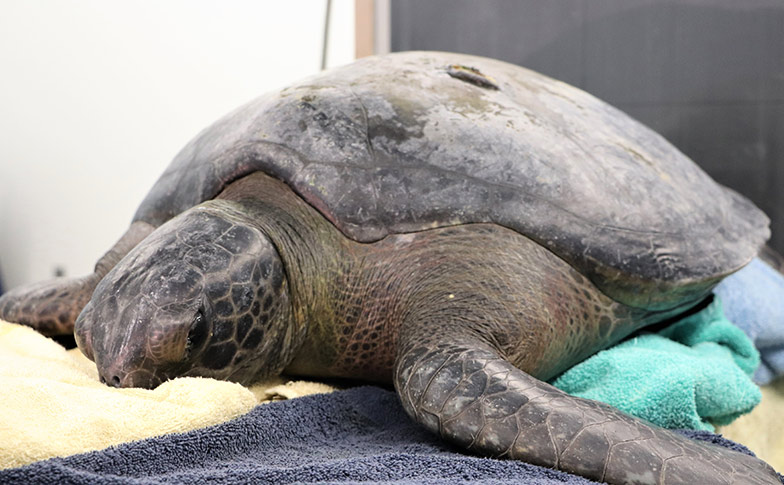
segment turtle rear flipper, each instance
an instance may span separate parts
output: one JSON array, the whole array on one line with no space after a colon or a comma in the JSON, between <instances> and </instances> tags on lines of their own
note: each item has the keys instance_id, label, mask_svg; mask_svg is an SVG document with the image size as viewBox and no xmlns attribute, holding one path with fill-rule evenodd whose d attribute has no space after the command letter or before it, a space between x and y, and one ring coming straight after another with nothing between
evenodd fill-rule
<instances>
[{"instance_id":1,"label":"turtle rear flipper","mask_svg":"<svg viewBox=\"0 0 784 485\"><path fill-rule=\"evenodd\" d=\"M144 222L138 221L133 223L123 236L98 262L93 273L78 278L60 278L18 287L0 296L0 319L29 326L47 336L66 335L73 333L74 323L81 310L89 301L96 286L103 276L139 242L155 228Z\"/></svg>"},{"instance_id":2,"label":"turtle rear flipper","mask_svg":"<svg viewBox=\"0 0 784 485\"><path fill-rule=\"evenodd\" d=\"M561 470L599 481L617 484L648 483L780 484L775 471L761 460L716 446L691 440L625 414L605 404L571 396L525 373L500 356L493 346L467 331L457 338L433 331L432 321L415 328L408 327L402 336L395 371L395 385L407 412L417 421L443 438L482 455L522 460L534 464ZM454 329L460 323L452 323L448 328Z\"/></svg>"}]
</instances>

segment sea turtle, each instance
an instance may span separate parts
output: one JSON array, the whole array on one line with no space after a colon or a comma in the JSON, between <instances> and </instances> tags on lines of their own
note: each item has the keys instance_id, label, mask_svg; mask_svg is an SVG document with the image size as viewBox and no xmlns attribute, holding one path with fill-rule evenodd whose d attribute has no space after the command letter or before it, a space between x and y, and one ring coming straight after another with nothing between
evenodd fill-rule
<instances>
[{"instance_id":1,"label":"sea turtle","mask_svg":"<svg viewBox=\"0 0 784 485\"><path fill-rule=\"evenodd\" d=\"M54 333L75 331L77 343L108 385L150 387L177 376L198 375L247 383L270 374L349 377L394 384L409 415L447 440L484 455L519 459L614 483L779 483L774 471L760 460L684 438L631 417L606 405L569 396L541 381L649 324L661 322L701 304L716 283L753 259L769 236L768 219L748 200L721 186L657 134L583 91L526 69L495 60L449 53L415 52L368 58L318 75L248 103L203 131L178 154L141 204L127 233L98 263L92 276L14 290L0 300L0 316Z\"/></svg>"}]
</instances>

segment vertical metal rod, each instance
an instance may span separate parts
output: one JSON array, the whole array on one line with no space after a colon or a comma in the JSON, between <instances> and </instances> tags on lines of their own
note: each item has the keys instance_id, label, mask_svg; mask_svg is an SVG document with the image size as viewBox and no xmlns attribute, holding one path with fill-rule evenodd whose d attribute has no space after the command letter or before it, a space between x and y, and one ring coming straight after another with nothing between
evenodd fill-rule
<instances>
[{"instance_id":1,"label":"vertical metal rod","mask_svg":"<svg viewBox=\"0 0 784 485\"><path fill-rule=\"evenodd\" d=\"M324 34L322 47L321 64L321 70L326 69L327 59L328 46L329 34L330 16L331 8L331 0L327 0L326 5L326 9L324 30Z\"/></svg>"},{"instance_id":2,"label":"vertical metal rod","mask_svg":"<svg viewBox=\"0 0 784 485\"><path fill-rule=\"evenodd\" d=\"M374 0L374 10L373 15L374 29L373 27L374 45L373 54L377 55L391 53L391 0Z\"/></svg>"}]
</instances>

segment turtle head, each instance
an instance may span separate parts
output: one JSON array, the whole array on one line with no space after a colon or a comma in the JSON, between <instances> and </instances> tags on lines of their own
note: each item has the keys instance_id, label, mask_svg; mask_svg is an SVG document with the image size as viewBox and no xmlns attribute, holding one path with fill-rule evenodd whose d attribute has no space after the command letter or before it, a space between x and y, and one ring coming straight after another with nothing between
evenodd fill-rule
<instances>
[{"instance_id":1,"label":"turtle head","mask_svg":"<svg viewBox=\"0 0 784 485\"><path fill-rule=\"evenodd\" d=\"M96 363L102 381L117 387L155 387L163 381L180 376L202 376L248 383L263 376L279 373L290 359L293 335L290 323L291 307L283 264L273 243L239 208L226 201L210 201L183 213L160 227L146 238L113 268L99 283L90 301L78 317L75 326L77 344L85 355Z\"/></svg>"}]
</instances>

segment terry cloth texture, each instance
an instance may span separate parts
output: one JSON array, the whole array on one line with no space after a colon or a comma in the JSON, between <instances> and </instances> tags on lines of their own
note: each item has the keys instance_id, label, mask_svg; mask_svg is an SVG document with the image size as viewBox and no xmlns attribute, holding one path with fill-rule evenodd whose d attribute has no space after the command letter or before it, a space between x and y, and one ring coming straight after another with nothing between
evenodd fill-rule
<instances>
[{"instance_id":1,"label":"terry cloth texture","mask_svg":"<svg viewBox=\"0 0 784 485\"><path fill-rule=\"evenodd\" d=\"M778 470L784 470L784 421L781 417L784 410L784 379L778 379L769 385L762 387L762 401L752 412L739 418L728 426L718 428L717 432L729 439L744 444L759 457Z\"/></svg>"},{"instance_id":2,"label":"terry cloth texture","mask_svg":"<svg viewBox=\"0 0 784 485\"><path fill-rule=\"evenodd\" d=\"M723 316L721 303L717 297L701 311L681 319L655 334L644 333L598 353L568 370L551 383L570 394L608 403L626 412L666 428L682 428L714 431L714 425L728 424L739 416L749 412L760 402L761 393L750 377L759 364L759 355L747 336Z\"/></svg>"},{"instance_id":3,"label":"terry cloth texture","mask_svg":"<svg viewBox=\"0 0 784 485\"><path fill-rule=\"evenodd\" d=\"M760 259L756 259L744 268L723 280L714 291L722 299L726 316L750 337L761 354L761 365L754 375L755 383L766 384L784 374L784 276Z\"/></svg>"},{"instance_id":4,"label":"terry cloth texture","mask_svg":"<svg viewBox=\"0 0 784 485\"><path fill-rule=\"evenodd\" d=\"M63 456L104 448L111 445L170 433L181 432L223 422L246 412L261 401L277 397L290 398L314 392L328 392L331 388L322 384L298 382L279 387L280 381L254 386L248 389L235 384L207 379L189 378L173 380L152 391L137 389L113 389L100 384L94 364L84 358L78 350L68 351L26 327L0 322L0 398L0 409L4 410L0 424L0 468L13 467L54 456ZM675 335L682 340L699 343L716 335L709 326L696 333L687 326L684 335ZM760 429L751 436L771 436L767 431L775 428L755 420ZM782 439L780 434L773 437L776 450ZM671 401L669 396L658 401L658 405L666 405ZM740 365L751 365L749 360L740 358ZM744 355L741 347L733 349L737 355ZM689 389L666 384L663 388ZM606 401L619 405L609 396ZM763 454L768 450L757 448Z\"/></svg>"},{"instance_id":5,"label":"terry cloth texture","mask_svg":"<svg viewBox=\"0 0 784 485\"><path fill-rule=\"evenodd\" d=\"M14 469L0 471L0 483L50 484L55 483L84 484L223 483L360 483L517 484L595 483L579 477L511 460L498 460L467 456L445 445L408 418L394 393L375 387L361 387L329 394L316 395L256 407L250 413L218 426L121 445L97 452L49 460ZM742 448L715 435L694 432L699 438L737 449Z\"/></svg>"},{"instance_id":6,"label":"terry cloth texture","mask_svg":"<svg viewBox=\"0 0 784 485\"><path fill-rule=\"evenodd\" d=\"M282 385L282 379L246 388L238 384L202 378L181 378L166 382L154 390L109 388L99 382L95 366L76 349L69 351L27 327L0 321L0 469L17 466L55 456L63 456L105 448L111 445L169 433L186 431L224 422L249 411L261 401L274 399L278 396L288 398L332 390L329 386L316 383L297 383Z\"/></svg>"}]
</instances>

